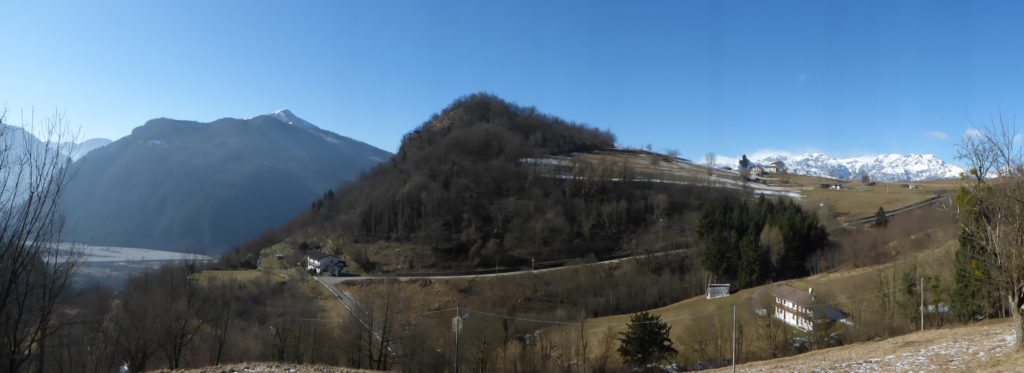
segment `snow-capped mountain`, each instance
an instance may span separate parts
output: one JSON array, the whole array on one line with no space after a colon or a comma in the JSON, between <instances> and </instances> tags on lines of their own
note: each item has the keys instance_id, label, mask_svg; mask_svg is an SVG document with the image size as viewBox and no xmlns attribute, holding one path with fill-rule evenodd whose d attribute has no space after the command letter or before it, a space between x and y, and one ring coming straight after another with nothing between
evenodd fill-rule
<instances>
[{"instance_id":1,"label":"snow-capped mountain","mask_svg":"<svg viewBox=\"0 0 1024 373\"><path fill-rule=\"evenodd\" d=\"M308 129L318 129L320 128L293 114L290 110L286 109L281 109L267 115L275 118L287 124L293 125L301 127Z\"/></svg>"},{"instance_id":2,"label":"snow-capped mountain","mask_svg":"<svg viewBox=\"0 0 1024 373\"><path fill-rule=\"evenodd\" d=\"M790 173L814 176L829 177L842 180L851 180L866 174L871 180L887 182L904 181L919 181L957 178L964 169L958 166L947 163L932 154L886 154L882 155L839 159L820 153L809 153L797 156L767 156L754 162L758 164L766 164L776 161L784 161Z\"/></svg>"}]
</instances>

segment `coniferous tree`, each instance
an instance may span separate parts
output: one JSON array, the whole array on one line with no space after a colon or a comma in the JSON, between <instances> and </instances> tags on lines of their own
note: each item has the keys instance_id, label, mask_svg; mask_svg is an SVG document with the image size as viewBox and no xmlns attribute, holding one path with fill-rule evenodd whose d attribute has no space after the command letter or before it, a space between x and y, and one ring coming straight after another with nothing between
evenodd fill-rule
<instances>
[{"instance_id":1,"label":"coniferous tree","mask_svg":"<svg viewBox=\"0 0 1024 373\"><path fill-rule=\"evenodd\" d=\"M959 239L959 246L955 255L954 285L951 295L952 311L959 320L967 320L984 313L984 283L983 279L984 273L981 263L977 258L984 250L979 244L968 235L962 232Z\"/></svg>"},{"instance_id":2,"label":"coniferous tree","mask_svg":"<svg viewBox=\"0 0 1024 373\"><path fill-rule=\"evenodd\" d=\"M875 215L875 219L872 226L879 227L883 227L887 226L888 222L888 218L886 215L886 211L880 206Z\"/></svg>"},{"instance_id":3,"label":"coniferous tree","mask_svg":"<svg viewBox=\"0 0 1024 373\"><path fill-rule=\"evenodd\" d=\"M620 346L617 350L626 363L639 367L645 367L653 363L661 362L677 353L669 336L671 327L662 321L660 317L644 311L631 316L627 332L620 333Z\"/></svg>"},{"instance_id":4,"label":"coniferous tree","mask_svg":"<svg viewBox=\"0 0 1024 373\"><path fill-rule=\"evenodd\" d=\"M749 169L751 163L745 154L740 158L739 165L741 170L745 170Z\"/></svg>"},{"instance_id":5,"label":"coniferous tree","mask_svg":"<svg viewBox=\"0 0 1024 373\"><path fill-rule=\"evenodd\" d=\"M807 256L829 245L828 233L813 214L809 214L790 200L761 200L749 206L743 199L721 197L713 201L704 208L698 222L697 233L704 250L701 256L702 266L720 281L739 280L740 272L753 268L756 260L759 264L757 281L769 278L779 279L801 277L808 273L805 264ZM769 224L773 233L771 260L766 251L761 249L759 239ZM749 262L743 263L743 238L754 235L750 250Z\"/></svg>"},{"instance_id":6,"label":"coniferous tree","mask_svg":"<svg viewBox=\"0 0 1024 373\"><path fill-rule=\"evenodd\" d=\"M764 251L761 246L758 239L758 235L752 233L744 236L740 243L740 261L738 267L737 286L744 288L756 286L763 280L766 268L764 268L765 258Z\"/></svg>"},{"instance_id":7,"label":"coniferous tree","mask_svg":"<svg viewBox=\"0 0 1024 373\"><path fill-rule=\"evenodd\" d=\"M984 264L989 261L985 258L988 252L984 246L975 239L970 233L971 229L978 230L981 223L977 210L974 205L975 201L966 190L961 190L956 197L964 212L962 229L959 238L959 246L955 254L955 267L953 288L951 292L951 310L958 319L966 321L978 316L983 316L991 311L991 304L998 304L998 299L991 290L988 270Z\"/></svg>"}]
</instances>

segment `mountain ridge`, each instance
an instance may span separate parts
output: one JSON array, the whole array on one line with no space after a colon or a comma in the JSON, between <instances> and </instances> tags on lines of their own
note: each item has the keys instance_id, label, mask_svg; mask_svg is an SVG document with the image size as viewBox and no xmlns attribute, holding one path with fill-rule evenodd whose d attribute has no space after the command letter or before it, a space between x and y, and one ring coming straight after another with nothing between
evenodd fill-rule
<instances>
[{"instance_id":1,"label":"mountain ridge","mask_svg":"<svg viewBox=\"0 0 1024 373\"><path fill-rule=\"evenodd\" d=\"M756 160L752 160L754 164L766 164L776 161L783 161L787 166L790 173L812 176L826 177L842 180L851 180L866 175L873 181L888 182L906 181L910 182L958 178L964 169L946 162L933 154L912 153L904 154L895 153L845 158L836 158L823 153L814 152L797 155L780 154L763 156Z\"/></svg>"},{"instance_id":2,"label":"mountain ridge","mask_svg":"<svg viewBox=\"0 0 1024 373\"><path fill-rule=\"evenodd\" d=\"M67 240L92 244L218 253L237 243L283 223L307 207L325 192L353 179L391 156L388 152L326 130L291 125L269 115L261 115L247 119L225 118L206 123L163 118L153 119L132 130L131 134L87 154L76 162L77 174L67 188L64 207L68 219Z\"/></svg>"}]
</instances>

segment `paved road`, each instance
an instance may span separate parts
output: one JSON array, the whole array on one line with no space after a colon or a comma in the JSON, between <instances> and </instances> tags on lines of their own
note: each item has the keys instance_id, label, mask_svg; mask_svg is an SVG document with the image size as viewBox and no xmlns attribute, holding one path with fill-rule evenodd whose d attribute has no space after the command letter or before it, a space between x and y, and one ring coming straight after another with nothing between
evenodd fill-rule
<instances>
[{"instance_id":1,"label":"paved road","mask_svg":"<svg viewBox=\"0 0 1024 373\"><path fill-rule=\"evenodd\" d=\"M587 266L604 265L608 265L632 259L638 259L650 256L657 256L681 253L685 253L684 249L670 251L636 256L631 256L590 263L571 265L566 265L555 267L532 270L528 269L516 270L503 272L491 273L457 274L426 274L370 276L334 277L325 276L317 277L318 281L324 284L336 285L341 283L356 282L367 280L376 280L393 279L404 280L427 279L467 279L483 277L491 277L521 275L529 273L543 273Z\"/></svg>"},{"instance_id":2,"label":"paved road","mask_svg":"<svg viewBox=\"0 0 1024 373\"><path fill-rule=\"evenodd\" d=\"M944 196L936 195L925 200L886 212L886 217L891 217L898 214L934 204L942 200ZM849 220L844 222L841 227L847 227L856 224L862 224L872 222L877 218L872 215L872 216Z\"/></svg>"},{"instance_id":3,"label":"paved road","mask_svg":"<svg viewBox=\"0 0 1024 373\"><path fill-rule=\"evenodd\" d=\"M362 324L364 328L368 330L380 341L382 340L381 331L382 325L377 325L372 328L370 323L371 317L351 295L344 291L339 289L335 286L324 281L324 279L329 279L332 277L322 277L314 276L315 279L328 289L330 293L334 295L345 308L349 310L353 317ZM392 339L388 348L393 356L400 356L398 342Z\"/></svg>"}]
</instances>

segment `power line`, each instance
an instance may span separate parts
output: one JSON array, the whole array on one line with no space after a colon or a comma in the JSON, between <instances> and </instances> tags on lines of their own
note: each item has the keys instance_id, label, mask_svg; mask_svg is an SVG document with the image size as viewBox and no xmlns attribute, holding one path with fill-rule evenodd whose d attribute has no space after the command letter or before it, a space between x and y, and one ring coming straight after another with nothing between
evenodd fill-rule
<instances>
[{"instance_id":1,"label":"power line","mask_svg":"<svg viewBox=\"0 0 1024 373\"><path fill-rule=\"evenodd\" d=\"M473 314L480 314L493 317L507 319L512 320L516 320L539 323L555 324L562 325L577 325L581 323L581 321L571 322L560 321L542 320L523 318L506 315L502 315L480 311L474 311L466 310L466 313Z\"/></svg>"},{"instance_id":2,"label":"power line","mask_svg":"<svg viewBox=\"0 0 1024 373\"><path fill-rule=\"evenodd\" d=\"M424 312L413 315L416 317L420 317L426 315L439 313L444 312L457 310L459 308L452 307L454 308L449 308L438 310Z\"/></svg>"}]
</instances>

